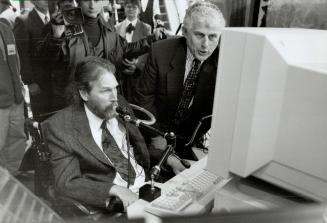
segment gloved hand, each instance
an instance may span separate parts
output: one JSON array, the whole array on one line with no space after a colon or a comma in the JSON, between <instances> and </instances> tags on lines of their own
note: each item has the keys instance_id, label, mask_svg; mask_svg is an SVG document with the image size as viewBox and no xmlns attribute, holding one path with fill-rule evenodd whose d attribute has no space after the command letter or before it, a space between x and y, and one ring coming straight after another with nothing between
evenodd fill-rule
<instances>
[{"instance_id":1,"label":"gloved hand","mask_svg":"<svg viewBox=\"0 0 327 223\"><path fill-rule=\"evenodd\" d=\"M137 58L130 59L124 58L122 62L122 63L125 68L123 69L123 73L127 75L134 75L135 72L137 67L136 65L137 63Z\"/></svg>"}]
</instances>

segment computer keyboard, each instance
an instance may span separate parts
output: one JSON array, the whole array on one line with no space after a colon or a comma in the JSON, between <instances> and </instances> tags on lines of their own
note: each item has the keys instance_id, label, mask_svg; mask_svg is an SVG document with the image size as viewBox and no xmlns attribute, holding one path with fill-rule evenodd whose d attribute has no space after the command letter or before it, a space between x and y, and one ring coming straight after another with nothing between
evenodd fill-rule
<instances>
[{"instance_id":1,"label":"computer keyboard","mask_svg":"<svg viewBox=\"0 0 327 223\"><path fill-rule=\"evenodd\" d=\"M172 214L177 215L182 214L185 209L190 205L196 203L204 196L208 193L215 191L218 187L222 187L228 181L221 177L217 176L209 172L210 171L203 170L190 180L191 181L181 183L170 189L167 193L163 194L158 198L150 203L145 208L146 211L159 216Z\"/></svg>"}]
</instances>

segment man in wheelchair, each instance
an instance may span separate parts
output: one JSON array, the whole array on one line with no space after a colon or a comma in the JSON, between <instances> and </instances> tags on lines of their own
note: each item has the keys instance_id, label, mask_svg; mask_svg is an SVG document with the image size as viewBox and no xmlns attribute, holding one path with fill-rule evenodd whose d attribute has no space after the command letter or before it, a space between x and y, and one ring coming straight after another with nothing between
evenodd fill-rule
<instances>
[{"instance_id":1,"label":"man in wheelchair","mask_svg":"<svg viewBox=\"0 0 327 223\"><path fill-rule=\"evenodd\" d=\"M142 136L137 127L129 123L125 123L117 114L116 107L118 106L131 110L125 99L117 94L117 81L114 75L115 67L109 62L100 58L88 57L77 65L73 86L75 90L74 103L70 106L60 111L42 124L43 133L51 155L52 172L54 177L54 186L55 194L73 199L85 204L113 211L126 211L126 207L138 199L137 192L147 179L150 168L150 157L160 157L162 150L148 149Z\"/></svg>"}]
</instances>

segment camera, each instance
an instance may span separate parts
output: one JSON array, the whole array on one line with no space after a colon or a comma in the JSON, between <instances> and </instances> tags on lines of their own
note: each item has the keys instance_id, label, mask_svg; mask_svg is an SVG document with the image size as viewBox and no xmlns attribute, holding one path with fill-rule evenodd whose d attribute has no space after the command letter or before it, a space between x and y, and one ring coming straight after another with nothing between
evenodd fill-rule
<instances>
[{"instance_id":1,"label":"camera","mask_svg":"<svg viewBox=\"0 0 327 223\"><path fill-rule=\"evenodd\" d=\"M66 36L75 36L83 33L82 25L84 22L84 18L82 13L81 8L77 7L71 7L73 8L68 8L64 9L61 11L63 16L64 23L66 27L67 33L66 31Z\"/></svg>"},{"instance_id":2,"label":"camera","mask_svg":"<svg viewBox=\"0 0 327 223\"><path fill-rule=\"evenodd\" d=\"M72 8L65 9L61 11L62 13L65 25L82 25L84 21L84 18L81 9L82 8L76 7Z\"/></svg>"},{"instance_id":3,"label":"camera","mask_svg":"<svg viewBox=\"0 0 327 223\"><path fill-rule=\"evenodd\" d=\"M83 33L82 24L84 23L84 19L82 11L80 7L77 7L75 0L48 0L49 11L51 15L52 14L58 11L62 14L63 18L63 22L61 23L56 22L58 21L53 21L54 24L59 25L65 25L66 27L65 33L66 37L69 37L79 35Z\"/></svg>"}]
</instances>

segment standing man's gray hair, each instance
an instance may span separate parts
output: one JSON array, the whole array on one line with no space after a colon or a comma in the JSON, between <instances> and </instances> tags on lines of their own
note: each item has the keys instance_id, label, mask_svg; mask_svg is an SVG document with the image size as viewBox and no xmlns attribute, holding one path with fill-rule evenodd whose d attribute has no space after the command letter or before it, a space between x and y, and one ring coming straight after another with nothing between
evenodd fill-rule
<instances>
[{"instance_id":1,"label":"standing man's gray hair","mask_svg":"<svg viewBox=\"0 0 327 223\"><path fill-rule=\"evenodd\" d=\"M221 26L224 27L226 24L224 17L220 9L214 4L208 1L200 1L202 2L197 2L191 5L186 11L186 13L183 22L185 28L189 28L190 27L190 23L194 21L195 18L193 17L198 17L198 16L202 17L206 17L212 15L212 13L214 13L218 16L218 20L219 20Z\"/></svg>"}]
</instances>

